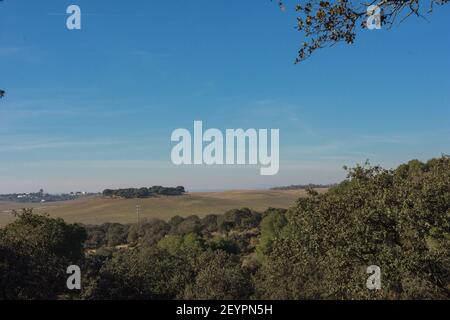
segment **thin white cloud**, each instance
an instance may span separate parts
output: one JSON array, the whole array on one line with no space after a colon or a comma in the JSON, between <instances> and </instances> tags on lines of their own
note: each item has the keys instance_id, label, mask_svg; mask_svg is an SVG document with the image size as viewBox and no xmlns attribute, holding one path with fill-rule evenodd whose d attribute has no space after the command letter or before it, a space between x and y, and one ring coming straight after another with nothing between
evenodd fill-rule
<instances>
[{"instance_id":1,"label":"thin white cloud","mask_svg":"<svg viewBox=\"0 0 450 320\"><path fill-rule=\"evenodd\" d=\"M19 47L0 47L0 56L8 56L16 54L23 50L25 48Z\"/></svg>"},{"instance_id":2,"label":"thin white cloud","mask_svg":"<svg viewBox=\"0 0 450 320\"><path fill-rule=\"evenodd\" d=\"M106 146L111 145L124 144L129 142L123 141L118 141L114 140L110 141L72 141L69 139L65 140L53 141L46 141L44 142L39 140L29 141L21 141L11 142L0 144L0 153L16 151L28 151L44 149L60 149L64 148L87 147Z\"/></svg>"}]
</instances>

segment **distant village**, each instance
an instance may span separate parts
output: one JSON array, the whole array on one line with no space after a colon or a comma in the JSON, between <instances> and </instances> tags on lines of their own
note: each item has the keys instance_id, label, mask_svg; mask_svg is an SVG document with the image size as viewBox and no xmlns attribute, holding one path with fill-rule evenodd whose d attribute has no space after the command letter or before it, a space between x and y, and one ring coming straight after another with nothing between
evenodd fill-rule
<instances>
[{"instance_id":1,"label":"distant village","mask_svg":"<svg viewBox=\"0 0 450 320\"><path fill-rule=\"evenodd\" d=\"M72 200L83 197L87 196L98 195L97 193L90 193L82 191L73 192L60 194L53 194L45 193L43 189L40 189L38 192L24 193L0 194L0 201L6 201L22 203L33 203L52 202Z\"/></svg>"}]
</instances>

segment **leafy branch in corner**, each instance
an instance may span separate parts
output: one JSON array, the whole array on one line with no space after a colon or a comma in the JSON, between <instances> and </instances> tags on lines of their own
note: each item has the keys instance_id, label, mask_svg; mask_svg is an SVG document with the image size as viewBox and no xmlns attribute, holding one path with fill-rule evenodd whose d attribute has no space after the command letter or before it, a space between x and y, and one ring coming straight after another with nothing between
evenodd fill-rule
<instances>
[{"instance_id":1,"label":"leafy branch in corner","mask_svg":"<svg viewBox=\"0 0 450 320\"><path fill-rule=\"evenodd\" d=\"M369 0L369 2L362 2L347 0L327 1L329 0L307 0L295 5L295 10L297 14L297 18L296 29L304 33L306 40L300 47L295 63L300 63L309 57L318 49L332 46L341 41L351 45L355 40L358 26L362 29L367 28L366 22L369 15L367 9L373 5L377 6L380 10L380 20L381 26L386 26L389 28L401 17L400 22L413 15L424 18L423 13L425 9L428 14L432 12L435 5L442 5L447 4L449 0L428 0L426 5L423 0ZM277 0L279 6L282 11L286 10L286 0Z\"/></svg>"}]
</instances>

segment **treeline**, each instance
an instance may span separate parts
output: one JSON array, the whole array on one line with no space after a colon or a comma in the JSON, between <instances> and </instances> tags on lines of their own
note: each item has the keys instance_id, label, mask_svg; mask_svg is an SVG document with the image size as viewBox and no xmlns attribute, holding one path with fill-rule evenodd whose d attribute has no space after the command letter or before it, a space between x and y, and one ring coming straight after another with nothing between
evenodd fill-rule
<instances>
[{"instance_id":1,"label":"treeline","mask_svg":"<svg viewBox=\"0 0 450 320\"><path fill-rule=\"evenodd\" d=\"M335 186L338 184L307 184L303 185L296 185L284 186L274 187L269 190L300 190L311 189L326 188L330 188Z\"/></svg>"},{"instance_id":2,"label":"treeline","mask_svg":"<svg viewBox=\"0 0 450 320\"><path fill-rule=\"evenodd\" d=\"M109 197L132 198L146 198L159 195L176 196L181 195L185 193L185 189L183 186L171 187L153 186L149 188L144 187L140 188L136 188L114 189L116 190L110 189L106 189L101 193L105 197Z\"/></svg>"},{"instance_id":3,"label":"treeline","mask_svg":"<svg viewBox=\"0 0 450 320\"><path fill-rule=\"evenodd\" d=\"M108 223L100 225L88 225L82 226L88 231L88 236L84 246L89 249L97 249L112 248L125 245L129 247L144 246L150 246L159 242L162 238L181 237L191 234L199 235L207 242L219 240L223 242L224 238L231 236L235 241L238 233L242 236L251 234L255 237L258 233L258 228L262 219L267 215L272 212L278 211L284 213L286 209L270 209L262 214L246 208L242 208L229 211L222 215L211 214L201 218L195 215L184 217L177 216L173 217L168 221L164 221L159 219L144 219L138 224L130 224ZM240 248L242 252L245 247L237 244L246 242L242 239L232 245Z\"/></svg>"},{"instance_id":4,"label":"treeline","mask_svg":"<svg viewBox=\"0 0 450 320\"><path fill-rule=\"evenodd\" d=\"M391 171L366 165L348 169L348 179L322 194L308 188L309 197L299 199L289 210L271 209L261 213L247 209L231 210L222 215L174 217L168 221L156 220L144 221L138 225L106 224L95 226L67 224L62 220L34 214L27 210L18 215L17 220L0 230L0 298L11 299L450 299L450 157L444 156L424 163L414 160ZM66 267L71 264L80 265L82 272L82 290L74 292L66 290ZM381 267L381 290L367 290L367 267L372 265Z\"/></svg>"}]
</instances>

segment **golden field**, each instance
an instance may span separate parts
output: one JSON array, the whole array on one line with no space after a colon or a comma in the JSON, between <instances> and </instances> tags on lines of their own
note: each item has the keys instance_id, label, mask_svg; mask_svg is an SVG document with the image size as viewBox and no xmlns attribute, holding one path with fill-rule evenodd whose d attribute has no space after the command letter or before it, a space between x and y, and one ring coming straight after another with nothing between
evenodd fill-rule
<instances>
[{"instance_id":1,"label":"golden field","mask_svg":"<svg viewBox=\"0 0 450 320\"><path fill-rule=\"evenodd\" d=\"M221 214L228 210L238 208L247 207L257 211L263 211L269 207L288 208L300 197L306 196L305 190L234 190L219 192L196 192L188 193L182 196L164 196L142 199L114 199L99 197L88 197L75 200L49 203L40 203L26 204L7 202L0 202L0 226L4 226L15 218L10 214L13 209L19 210L24 207L33 208L38 213L47 213L53 217L59 217L68 222L78 222L86 224L99 224L108 222L131 223L136 222L136 204L141 206L141 218L157 218L166 220L176 215L183 216L196 215L200 217L209 214ZM326 188L318 191L324 192Z\"/></svg>"}]
</instances>

